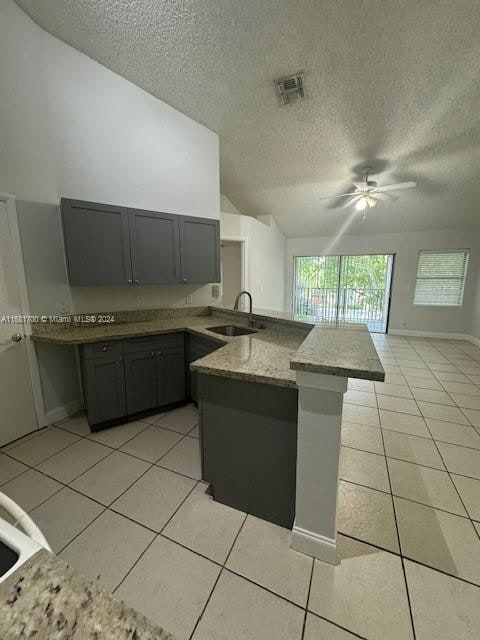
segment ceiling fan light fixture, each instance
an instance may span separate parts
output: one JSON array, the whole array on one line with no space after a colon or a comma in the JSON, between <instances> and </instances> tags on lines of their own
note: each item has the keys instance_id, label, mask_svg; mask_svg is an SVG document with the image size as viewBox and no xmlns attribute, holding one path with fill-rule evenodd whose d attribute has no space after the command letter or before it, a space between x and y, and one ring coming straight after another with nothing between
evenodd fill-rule
<instances>
[{"instance_id":1,"label":"ceiling fan light fixture","mask_svg":"<svg viewBox=\"0 0 480 640\"><path fill-rule=\"evenodd\" d=\"M361 199L356 202L355 207L357 210L363 210L369 206L368 203L367 198L365 197L361 197Z\"/></svg>"}]
</instances>

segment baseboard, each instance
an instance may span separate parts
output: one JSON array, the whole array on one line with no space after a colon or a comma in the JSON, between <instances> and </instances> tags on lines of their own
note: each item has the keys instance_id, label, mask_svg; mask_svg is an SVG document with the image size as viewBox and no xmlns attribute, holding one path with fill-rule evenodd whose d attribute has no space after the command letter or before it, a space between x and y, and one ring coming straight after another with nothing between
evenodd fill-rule
<instances>
[{"instance_id":1,"label":"baseboard","mask_svg":"<svg viewBox=\"0 0 480 640\"><path fill-rule=\"evenodd\" d=\"M442 339L472 341L472 337L467 334L440 332L419 331L411 330L402 330L392 329L388 331L388 335L395 335L409 337L439 338Z\"/></svg>"},{"instance_id":2,"label":"baseboard","mask_svg":"<svg viewBox=\"0 0 480 640\"><path fill-rule=\"evenodd\" d=\"M468 334L463 334L440 332L432 332L408 330L399 330L393 329L388 332L391 335L395 335L409 337L414 337L435 338L455 340L461 340L469 342L480 348L480 339Z\"/></svg>"},{"instance_id":3,"label":"baseboard","mask_svg":"<svg viewBox=\"0 0 480 640\"><path fill-rule=\"evenodd\" d=\"M299 527L294 524L292 532L291 548L295 550L333 565L337 564L336 540L328 538L314 532Z\"/></svg>"},{"instance_id":4,"label":"baseboard","mask_svg":"<svg viewBox=\"0 0 480 640\"><path fill-rule=\"evenodd\" d=\"M70 402L63 406L58 407L50 411L45 414L45 419L49 425L53 424L83 410L84 406L82 400L76 400Z\"/></svg>"},{"instance_id":5,"label":"baseboard","mask_svg":"<svg viewBox=\"0 0 480 640\"><path fill-rule=\"evenodd\" d=\"M479 347L480 347L480 339L477 338L473 336L468 336L469 341L473 344Z\"/></svg>"}]
</instances>

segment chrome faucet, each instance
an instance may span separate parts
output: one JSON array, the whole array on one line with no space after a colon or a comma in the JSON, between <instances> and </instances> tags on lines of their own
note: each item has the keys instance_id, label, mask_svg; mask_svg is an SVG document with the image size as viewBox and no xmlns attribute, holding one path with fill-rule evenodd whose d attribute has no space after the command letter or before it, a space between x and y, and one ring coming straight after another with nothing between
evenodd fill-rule
<instances>
[{"instance_id":1,"label":"chrome faucet","mask_svg":"<svg viewBox=\"0 0 480 640\"><path fill-rule=\"evenodd\" d=\"M252 305L252 297L250 293L246 290L242 290L237 296L235 300L234 306L234 310L238 311L239 309L239 301L242 295L247 295L249 299L249 317L248 326L253 327L255 326L255 322L253 318Z\"/></svg>"}]
</instances>

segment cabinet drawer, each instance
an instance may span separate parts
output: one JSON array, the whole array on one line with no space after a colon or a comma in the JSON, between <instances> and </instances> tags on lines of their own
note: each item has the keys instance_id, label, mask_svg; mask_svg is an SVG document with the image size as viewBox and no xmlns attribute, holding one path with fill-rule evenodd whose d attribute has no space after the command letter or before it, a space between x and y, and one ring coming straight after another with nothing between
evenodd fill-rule
<instances>
[{"instance_id":1,"label":"cabinet drawer","mask_svg":"<svg viewBox=\"0 0 480 640\"><path fill-rule=\"evenodd\" d=\"M85 359L89 359L110 356L121 356L123 353L123 344L122 340L112 340L93 343L82 345L82 354Z\"/></svg>"},{"instance_id":2,"label":"cabinet drawer","mask_svg":"<svg viewBox=\"0 0 480 640\"><path fill-rule=\"evenodd\" d=\"M147 350L156 351L171 347L183 347L184 343L184 335L182 331L178 333L146 336L124 340L125 349L125 353L134 353Z\"/></svg>"}]
</instances>

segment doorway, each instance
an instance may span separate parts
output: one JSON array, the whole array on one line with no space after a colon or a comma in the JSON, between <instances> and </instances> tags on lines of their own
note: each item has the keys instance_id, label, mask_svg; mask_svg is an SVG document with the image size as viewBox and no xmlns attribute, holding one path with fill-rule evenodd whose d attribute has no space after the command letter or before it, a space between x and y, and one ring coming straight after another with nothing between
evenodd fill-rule
<instances>
[{"instance_id":1,"label":"doorway","mask_svg":"<svg viewBox=\"0 0 480 640\"><path fill-rule=\"evenodd\" d=\"M295 257L293 308L294 314L312 316L318 321L328 321L366 324L370 332L387 333L394 258L393 254L372 254L370 255L303 256Z\"/></svg>"},{"instance_id":2,"label":"doorway","mask_svg":"<svg viewBox=\"0 0 480 640\"><path fill-rule=\"evenodd\" d=\"M22 308L21 274L19 268L19 241L12 201L0 195L0 382L0 446L10 442L38 428L27 347L25 323L20 321L12 322L11 317L22 318Z\"/></svg>"},{"instance_id":3,"label":"doorway","mask_svg":"<svg viewBox=\"0 0 480 640\"><path fill-rule=\"evenodd\" d=\"M221 242L221 274L223 305L226 307L233 307L237 295L242 289L247 288L246 275L246 239L238 237L222 237Z\"/></svg>"}]
</instances>

